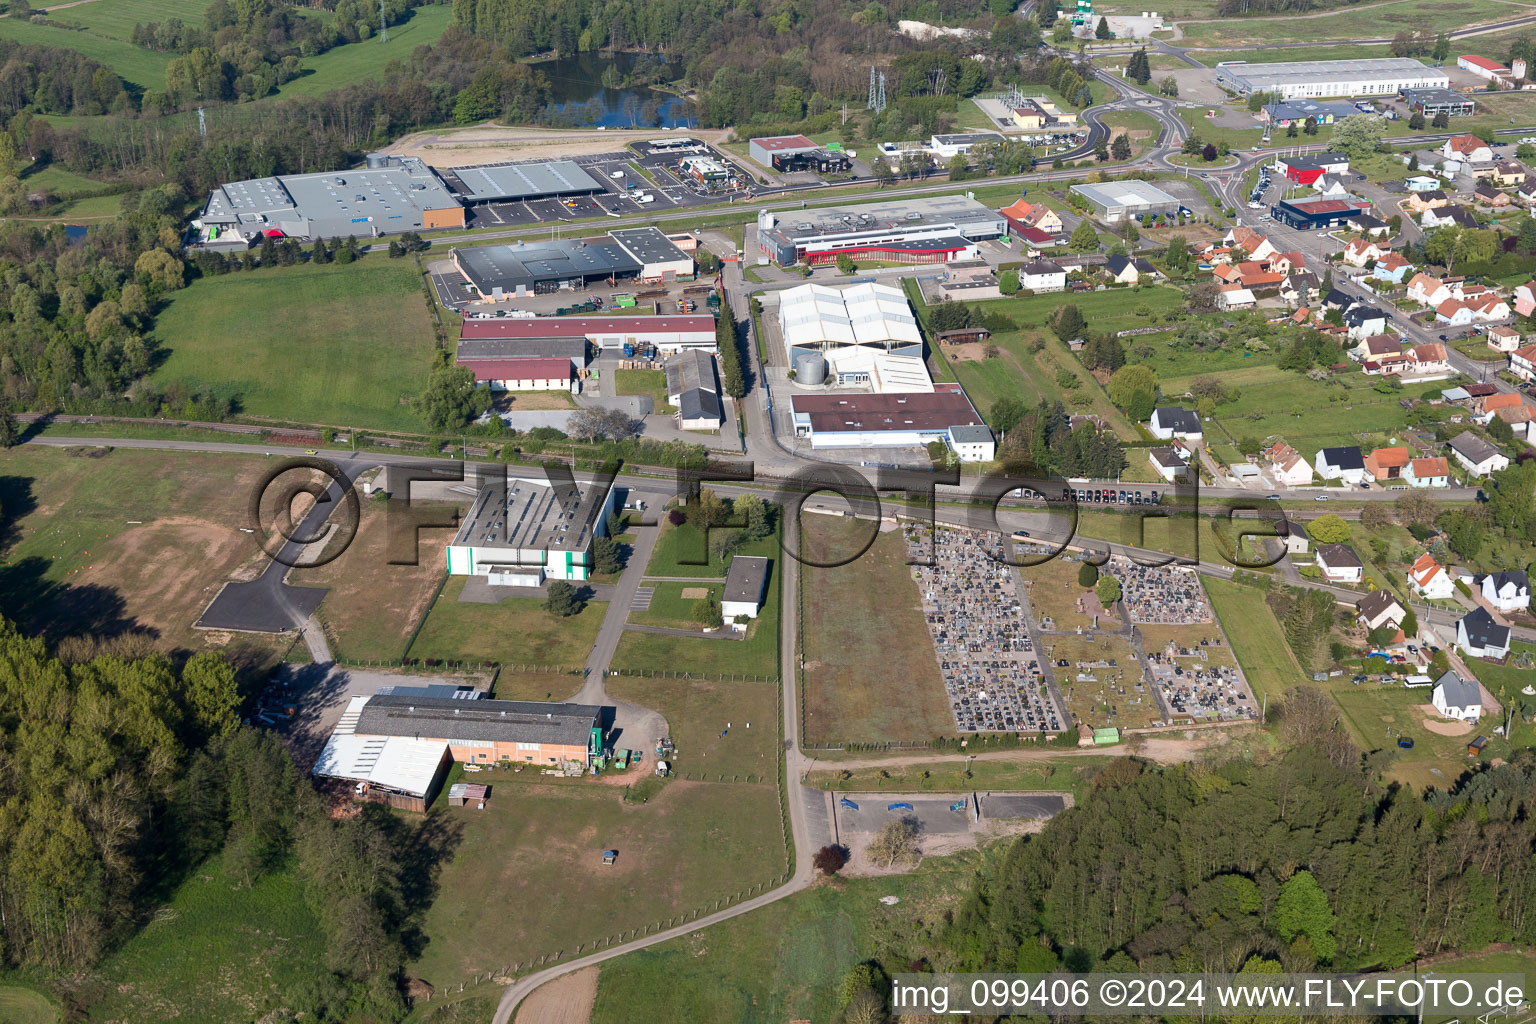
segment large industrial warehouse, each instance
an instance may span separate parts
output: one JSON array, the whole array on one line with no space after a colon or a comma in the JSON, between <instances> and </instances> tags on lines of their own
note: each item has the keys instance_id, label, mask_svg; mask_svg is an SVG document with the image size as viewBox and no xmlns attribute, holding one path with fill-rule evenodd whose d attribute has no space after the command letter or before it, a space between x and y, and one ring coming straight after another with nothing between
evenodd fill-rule
<instances>
[{"instance_id":1,"label":"large industrial warehouse","mask_svg":"<svg viewBox=\"0 0 1536 1024\"><path fill-rule=\"evenodd\" d=\"M1149 182L1138 180L1126 180L1092 184L1073 185L1070 190L1089 202L1103 221L1113 223L1129 218L1139 218L1147 214L1162 215L1176 214L1181 206L1178 199Z\"/></svg>"},{"instance_id":2,"label":"large industrial warehouse","mask_svg":"<svg viewBox=\"0 0 1536 1024\"><path fill-rule=\"evenodd\" d=\"M663 355L691 349L714 352L717 344L716 321L711 314L661 316L639 315L602 315L479 320L467 320L461 326L458 358L512 358L512 348L503 349L499 355L483 354L469 342L498 340L513 346L526 346L540 357L568 354L575 358L575 349L551 349L554 339L578 340L606 351L621 349L626 344L656 347Z\"/></svg>"},{"instance_id":3,"label":"large industrial warehouse","mask_svg":"<svg viewBox=\"0 0 1536 1024\"><path fill-rule=\"evenodd\" d=\"M453 575L485 577L490 585L537 587L549 579L582 581L589 577L592 565L591 551L594 537L606 534L606 517L613 509L616 493L611 486L571 484L557 485L541 480L510 478L504 483L493 483L482 488L447 551L448 572Z\"/></svg>"},{"instance_id":4,"label":"large industrial warehouse","mask_svg":"<svg viewBox=\"0 0 1536 1024\"><path fill-rule=\"evenodd\" d=\"M193 223L199 232L196 244L212 249L243 249L262 237L327 238L368 237L465 225L464 208L435 171L417 158L369 154L365 169L269 177L224 184L213 190L199 219Z\"/></svg>"},{"instance_id":5,"label":"large industrial warehouse","mask_svg":"<svg viewBox=\"0 0 1536 1024\"><path fill-rule=\"evenodd\" d=\"M1414 58L1381 58L1252 64L1241 62L1217 65L1214 80L1217 85L1244 96L1256 93L1272 94L1284 99L1377 95L1394 95L1406 89L1441 89L1449 87L1450 77L1442 70L1430 68Z\"/></svg>"},{"instance_id":6,"label":"large industrial warehouse","mask_svg":"<svg viewBox=\"0 0 1536 1024\"><path fill-rule=\"evenodd\" d=\"M837 384L868 386L877 392L931 392L934 387L922 359L923 341L916 319L902 291L887 284L866 283L840 289L814 284L801 285L783 292L779 299L778 324L790 364L802 384L821 384L829 374Z\"/></svg>"},{"instance_id":7,"label":"large industrial warehouse","mask_svg":"<svg viewBox=\"0 0 1536 1024\"><path fill-rule=\"evenodd\" d=\"M642 227L610 232L605 239L549 240L451 250L455 267L479 296L479 301L496 302L513 297L548 293L563 289L580 289L596 282L616 282L622 280L665 281L694 272L693 259L657 228Z\"/></svg>"},{"instance_id":8,"label":"large industrial warehouse","mask_svg":"<svg viewBox=\"0 0 1536 1024\"><path fill-rule=\"evenodd\" d=\"M840 254L856 259L875 259L906 263L939 263L978 258L977 241L1004 236L1007 224L996 211L963 195L908 199L860 206L803 209L780 215L763 210L758 217L758 238L763 251L779 266L792 266L800 262L815 265L834 263Z\"/></svg>"},{"instance_id":9,"label":"large industrial warehouse","mask_svg":"<svg viewBox=\"0 0 1536 1024\"><path fill-rule=\"evenodd\" d=\"M959 383L940 383L928 394L875 394L794 395L791 399L792 418L796 436L808 440L813 448L875 448L920 447L937 440L953 447L952 429L986 426ZM967 445L972 432L959 430L960 443Z\"/></svg>"},{"instance_id":10,"label":"large industrial warehouse","mask_svg":"<svg viewBox=\"0 0 1536 1024\"><path fill-rule=\"evenodd\" d=\"M457 350L457 363L470 369L474 374L476 382L486 384L494 391L538 390L554 389L551 381L563 378L567 386L588 363L588 342L585 336L510 339L496 338L460 338Z\"/></svg>"},{"instance_id":11,"label":"large industrial warehouse","mask_svg":"<svg viewBox=\"0 0 1536 1024\"><path fill-rule=\"evenodd\" d=\"M443 180L467 204L503 201L516 201L598 193L605 191L604 186L573 161L564 160L544 163L504 164L452 168L443 172Z\"/></svg>"}]
</instances>

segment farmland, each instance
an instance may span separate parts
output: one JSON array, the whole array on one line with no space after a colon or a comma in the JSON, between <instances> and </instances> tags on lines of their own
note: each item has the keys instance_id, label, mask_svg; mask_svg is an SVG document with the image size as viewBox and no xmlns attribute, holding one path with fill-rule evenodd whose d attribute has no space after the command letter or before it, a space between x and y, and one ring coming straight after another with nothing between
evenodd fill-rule
<instances>
[{"instance_id":1,"label":"farmland","mask_svg":"<svg viewBox=\"0 0 1536 1024\"><path fill-rule=\"evenodd\" d=\"M353 264L302 265L201 279L175 295L157 319L156 338L165 356L152 377L161 387L174 381L236 401L241 412L253 417L344 427L420 430L421 424L407 402L424 384L434 337L414 263L372 256Z\"/></svg>"}]
</instances>

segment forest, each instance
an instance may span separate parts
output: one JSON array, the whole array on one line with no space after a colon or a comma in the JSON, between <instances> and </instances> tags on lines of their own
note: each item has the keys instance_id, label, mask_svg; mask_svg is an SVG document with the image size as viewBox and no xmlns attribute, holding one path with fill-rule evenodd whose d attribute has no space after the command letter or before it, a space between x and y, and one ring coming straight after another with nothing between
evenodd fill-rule
<instances>
[{"instance_id":1,"label":"forest","mask_svg":"<svg viewBox=\"0 0 1536 1024\"><path fill-rule=\"evenodd\" d=\"M943 935L963 970L1049 971L1061 964L1071 969L1235 972L1254 955L1274 961L1291 971L1395 968L1432 953L1479 950L1496 941L1536 941L1536 818L1536 754L1524 750L1512 762L1469 774L1447 791L1414 792L1380 778L1389 751L1362 756L1343 733L1333 701L1315 688L1298 688L1275 709L1282 756L1151 770L1127 758L1098 777L1095 790L1079 807L1053 819L1039 836L1023 839L981 876Z\"/></svg>"},{"instance_id":2,"label":"forest","mask_svg":"<svg viewBox=\"0 0 1536 1024\"><path fill-rule=\"evenodd\" d=\"M335 816L272 735L241 725L235 672L220 654L195 654L178 663L161 654L135 659L103 656L69 665L49 653L40 639L26 637L0 619L0 963L63 978L90 966L143 925L149 913L206 858L221 851L235 884L248 886L266 872L295 865L326 938L327 957L286 999L291 1011L324 1020L361 1012L380 1022L403 1016L399 968L419 938L414 919L432 899L431 862L451 839L432 822L407 822L372 804L351 816Z\"/></svg>"}]
</instances>

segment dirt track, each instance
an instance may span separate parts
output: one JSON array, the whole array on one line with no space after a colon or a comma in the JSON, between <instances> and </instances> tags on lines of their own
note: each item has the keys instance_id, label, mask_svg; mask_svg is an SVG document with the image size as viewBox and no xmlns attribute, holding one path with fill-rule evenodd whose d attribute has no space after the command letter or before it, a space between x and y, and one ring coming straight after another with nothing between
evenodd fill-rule
<instances>
[{"instance_id":1,"label":"dirt track","mask_svg":"<svg viewBox=\"0 0 1536 1024\"><path fill-rule=\"evenodd\" d=\"M545 984L529 996L518 1009L514 1024L588 1024L595 1001L599 971L599 967L593 966L563 976Z\"/></svg>"},{"instance_id":2,"label":"dirt track","mask_svg":"<svg viewBox=\"0 0 1536 1024\"><path fill-rule=\"evenodd\" d=\"M1207 730L1194 739L1172 738L1142 738L1139 747L1093 748L1058 748L1042 747L992 751L971 755L957 753L911 752L888 757L813 760L812 767L818 769L850 769L964 761L968 758L987 761L1029 761L1112 755L1130 755L1165 764L1185 763L1196 759L1204 748L1226 741L1226 736L1216 730Z\"/></svg>"},{"instance_id":3,"label":"dirt track","mask_svg":"<svg viewBox=\"0 0 1536 1024\"><path fill-rule=\"evenodd\" d=\"M620 151L630 142L665 137L666 133L658 129L613 129L600 131L589 129L559 129L483 125L457 130L420 132L405 136L386 148L385 152L397 155L419 157L432 166L448 168L500 162L562 158ZM726 133L719 130L690 130L687 136L713 142L724 138Z\"/></svg>"}]
</instances>

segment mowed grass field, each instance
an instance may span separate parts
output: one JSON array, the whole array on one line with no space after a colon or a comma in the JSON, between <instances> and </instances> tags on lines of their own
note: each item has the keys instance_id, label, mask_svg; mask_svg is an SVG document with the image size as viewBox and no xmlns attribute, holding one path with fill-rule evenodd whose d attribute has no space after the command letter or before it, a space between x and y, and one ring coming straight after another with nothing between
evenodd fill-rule
<instances>
[{"instance_id":1,"label":"mowed grass field","mask_svg":"<svg viewBox=\"0 0 1536 1024\"><path fill-rule=\"evenodd\" d=\"M777 684L689 679L654 679L618 676L609 679L606 689L610 696L652 709L664 715L678 753L670 760L680 772L772 777L777 773L778 727L778 691ZM647 751L644 765L651 766L652 752Z\"/></svg>"},{"instance_id":2,"label":"mowed grass field","mask_svg":"<svg viewBox=\"0 0 1536 1024\"><path fill-rule=\"evenodd\" d=\"M104 1021L175 1020L221 1021L256 1020L284 1005L289 992L321 972L325 941L293 868L283 868L260 878L250 887L224 871L219 857L205 862L172 896L162 911L89 974L83 988L92 998L90 1019Z\"/></svg>"},{"instance_id":3,"label":"mowed grass field","mask_svg":"<svg viewBox=\"0 0 1536 1024\"><path fill-rule=\"evenodd\" d=\"M199 650L223 644L236 662L268 660L277 648L273 640L192 630L192 624L236 568L263 557L250 537L239 530L246 523L248 498L268 465L264 458L184 452L26 447L0 452L0 512L3 516L3 566L0 570L0 607L26 631L42 633L54 641L73 636L111 637L124 632L152 632L159 647Z\"/></svg>"},{"instance_id":4,"label":"mowed grass field","mask_svg":"<svg viewBox=\"0 0 1536 1024\"><path fill-rule=\"evenodd\" d=\"M702 908L783 873L787 866L776 783L707 783L675 779L664 782L642 803L624 801L624 787L585 780L538 781L542 776L499 770L474 780L493 784L492 796L484 810L441 806L434 809L448 827L463 828L461 841L438 875L439 894L424 920L427 943L420 961L407 966L407 972L440 987L561 950L570 956L577 947ZM649 752L641 770L627 773L635 780L644 779L654 756ZM600 856L607 849L618 850L617 863L604 867Z\"/></svg>"},{"instance_id":5,"label":"mowed grass field","mask_svg":"<svg viewBox=\"0 0 1536 1024\"><path fill-rule=\"evenodd\" d=\"M57 1024L61 1019L60 1010L42 993L31 989L12 985L2 985L0 989L0 1020L10 1024Z\"/></svg>"},{"instance_id":6,"label":"mowed grass field","mask_svg":"<svg viewBox=\"0 0 1536 1024\"><path fill-rule=\"evenodd\" d=\"M1182 45L1209 46L1273 42L1277 37L1289 42L1302 42L1332 40L1389 39L1397 32L1417 30L1432 34L1520 16L1521 7L1489 0L1390 0L1348 6L1316 16L1288 16L1264 18L1232 18L1184 25Z\"/></svg>"},{"instance_id":7,"label":"mowed grass field","mask_svg":"<svg viewBox=\"0 0 1536 1024\"><path fill-rule=\"evenodd\" d=\"M390 565L388 508L377 501L364 500L356 537L336 559L313 569L294 569L288 577L292 585L330 588L318 612L336 657L353 661L395 661L405 656L408 639L424 615L446 574L445 548L453 533L444 529L424 529L416 533L416 565ZM445 515L452 512L452 505L440 506ZM423 503L415 502L411 508L420 509Z\"/></svg>"},{"instance_id":8,"label":"mowed grass field","mask_svg":"<svg viewBox=\"0 0 1536 1024\"><path fill-rule=\"evenodd\" d=\"M914 873L876 878L847 878L834 885L821 885L686 937L622 956L602 965L592 1024L632 1024L636 1021L729 1021L735 1024L780 1024L794 1020L837 1020L840 982L851 966L869 957L894 935L911 936L942 927L941 916L968 892L983 853L971 852L925 860ZM922 948L922 939L911 939L904 948ZM888 895L899 898L893 906L879 902Z\"/></svg>"},{"instance_id":9,"label":"mowed grass field","mask_svg":"<svg viewBox=\"0 0 1536 1024\"><path fill-rule=\"evenodd\" d=\"M830 768L813 770L807 774L805 784L833 791L968 793L982 790L1001 791L1051 791L1072 792L1078 800L1085 796L1095 775L1114 756L1072 753L1050 759L1012 760L975 759L967 764L963 759L895 764L885 767L863 767L850 770L851 778L842 778L842 769Z\"/></svg>"},{"instance_id":10,"label":"mowed grass field","mask_svg":"<svg viewBox=\"0 0 1536 1024\"><path fill-rule=\"evenodd\" d=\"M306 265L237 273L199 280L175 295L157 319L155 336L165 355L152 377L161 386L175 380L238 401L241 412L254 417L345 427L422 430L422 423L406 403L425 386L434 337L414 262L375 254L349 265Z\"/></svg>"},{"instance_id":11,"label":"mowed grass field","mask_svg":"<svg viewBox=\"0 0 1536 1024\"><path fill-rule=\"evenodd\" d=\"M831 568L800 565L800 637L803 662L803 731L805 742L812 745L930 739L956 731L917 588L906 562L905 543L899 530L880 534L866 553L847 564ZM815 515L801 516L801 543L814 561L830 561L835 554L858 549L872 524Z\"/></svg>"},{"instance_id":12,"label":"mowed grass field","mask_svg":"<svg viewBox=\"0 0 1536 1024\"><path fill-rule=\"evenodd\" d=\"M280 96L317 95L355 83L380 77L390 60L407 60L414 48L435 43L452 21L452 7L446 3L414 8L409 19L402 24L388 26L388 41L383 41L376 35L370 39L337 47L323 54L301 60L306 72L278 90Z\"/></svg>"},{"instance_id":13,"label":"mowed grass field","mask_svg":"<svg viewBox=\"0 0 1536 1024\"><path fill-rule=\"evenodd\" d=\"M165 85L165 68L174 55L167 53L158 53L135 46L127 40L127 31L119 38L92 27L82 31L69 29L54 25L39 25L9 17L0 18L0 37L34 45L44 45L72 49L109 67L124 81L143 90L162 90ZM110 7L114 21L118 11L128 12L135 9L175 8L178 12L171 15L189 23L202 24L202 14L197 4L178 0L91 0L93 2L58 12L56 16L68 22L83 23L85 13L92 7ZM146 13L137 17L139 21L157 21L157 15Z\"/></svg>"},{"instance_id":14,"label":"mowed grass field","mask_svg":"<svg viewBox=\"0 0 1536 1024\"><path fill-rule=\"evenodd\" d=\"M1257 588L1207 576L1201 578L1214 611L1229 635L1240 639L1234 642L1237 659L1256 698L1262 702L1266 695L1272 701L1279 699L1285 691L1307 679L1291 652L1277 621L1264 600L1264 593Z\"/></svg>"},{"instance_id":15,"label":"mowed grass field","mask_svg":"<svg viewBox=\"0 0 1536 1024\"><path fill-rule=\"evenodd\" d=\"M428 613L426 620L408 653L413 660L476 661L566 668L583 666L600 627L607 607L606 602L589 602L579 614L561 619L544 610L540 597L507 597L494 605L459 601L468 577L450 577Z\"/></svg>"}]
</instances>

